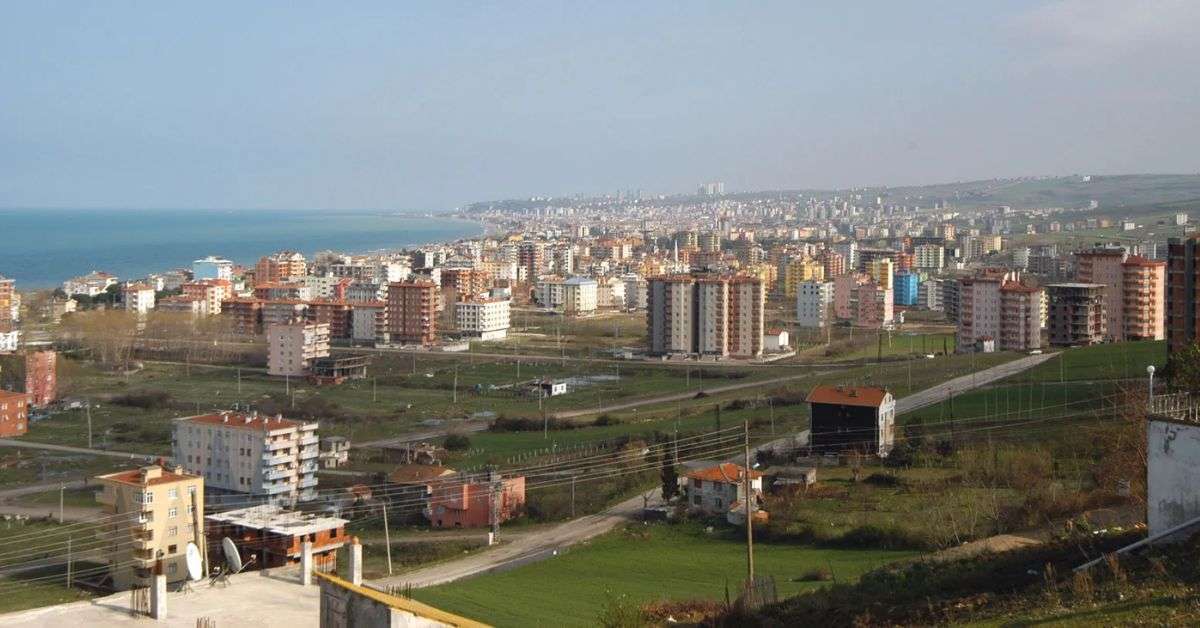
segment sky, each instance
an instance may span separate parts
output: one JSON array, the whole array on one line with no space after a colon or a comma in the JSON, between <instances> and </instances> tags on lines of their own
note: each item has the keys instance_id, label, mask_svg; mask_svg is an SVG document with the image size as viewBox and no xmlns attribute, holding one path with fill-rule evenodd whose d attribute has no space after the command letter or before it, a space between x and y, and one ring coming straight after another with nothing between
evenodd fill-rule
<instances>
[{"instance_id":1,"label":"sky","mask_svg":"<svg viewBox=\"0 0 1200 628\"><path fill-rule=\"evenodd\" d=\"M1041 174L1197 172L1200 140L1200 2L1188 0L773 2L369 2L37 1L0 3L0 207L324 208L447 209L480 200L641 190L645 193L691 192L703 181L724 181L728 191L914 184Z\"/></svg>"}]
</instances>

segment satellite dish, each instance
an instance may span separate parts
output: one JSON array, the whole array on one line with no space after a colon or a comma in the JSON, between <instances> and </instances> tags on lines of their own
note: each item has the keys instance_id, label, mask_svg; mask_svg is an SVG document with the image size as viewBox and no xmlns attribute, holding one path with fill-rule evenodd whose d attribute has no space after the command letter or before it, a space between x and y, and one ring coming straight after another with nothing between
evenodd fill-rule
<instances>
[{"instance_id":1,"label":"satellite dish","mask_svg":"<svg viewBox=\"0 0 1200 628\"><path fill-rule=\"evenodd\" d=\"M200 580L203 576L202 572L203 568L200 551L194 543L189 542L186 547L185 555L188 574L191 580L196 581Z\"/></svg>"},{"instance_id":2,"label":"satellite dish","mask_svg":"<svg viewBox=\"0 0 1200 628\"><path fill-rule=\"evenodd\" d=\"M222 545L229 570L233 573L237 573L241 571L243 564L237 547L231 538L225 537L222 542Z\"/></svg>"}]
</instances>

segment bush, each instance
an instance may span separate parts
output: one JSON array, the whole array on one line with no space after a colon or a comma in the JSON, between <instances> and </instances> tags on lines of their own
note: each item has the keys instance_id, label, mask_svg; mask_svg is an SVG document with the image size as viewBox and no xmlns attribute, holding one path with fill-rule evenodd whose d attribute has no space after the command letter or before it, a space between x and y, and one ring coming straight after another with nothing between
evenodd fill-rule
<instances>
[{"instance_id":1,"label":"bush","mask_svg":"<svg viewBox=\"0 0 1200 628\"><path fill-rule=\"evenodd\" d=\"M143 391L134 391L122 394L117 396L112 399L112 403L129 407L135 407L148 410L155 409L163 409L170 406L172 399L171 395L165 391L157 390L147 390Z\"/></svg>"},{"instance_id":2,"label":"bush","mask_svg":"<svg viewBox=\"0 0 1200 628\"><path fill-rule=\"evenodd\" d=\"M462 434L451 434L444 439L443 446L449 451L463 451L469 449L471 445L470 437Z\"/></svg>"},{"instance_id":3,"label":"bush","mask_svg":"<svg viewBox=\"0 0 1200 628\"><path fill-rule=\"evenodd\" d=\"M864 482L875 486L888 487L894 487L902 485L903 481L899 476L885 473L873 473L864 480Z\"/></svg>"},{"instance_id":4,"label":"bush","mask_svg":"<svg viewBox=\"0 0 1200 628\"><path fill-rule=\"evenodd\" d=\"M822 582L832 580L833 576L832 572L828 568L822 567L818 567L818 568L810 570L802 574L793 580L799 582Z\"/></svg>"}]
</instances>

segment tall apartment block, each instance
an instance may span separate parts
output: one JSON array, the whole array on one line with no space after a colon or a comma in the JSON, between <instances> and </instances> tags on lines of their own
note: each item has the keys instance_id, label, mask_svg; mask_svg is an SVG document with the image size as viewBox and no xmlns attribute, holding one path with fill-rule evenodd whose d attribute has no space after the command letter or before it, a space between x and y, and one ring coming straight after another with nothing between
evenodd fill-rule
<instances>
[{"instance_id":1,"label":"tall apartment block","mask_svg":"<svg viewBox=\"0 0 1200 628\"><path fill-rule=\"evenodd\" d=\"M1183 351L1200 340L1200 318L1196 315L1200 306L1200 234L1195 234L1185 238L1171 238L1168 243L1166 316L1166 335L1170 352L1174 353Z\"/></svg>"},{"instance_id":2,"label":"tall apartment block","mask_svg":"<svg viewBox=\"0 0 1200 628\"><path fill-rule=\"evenodd\" d=\"M57 397L57 352L50 350L42 350L0 355L0 389L29 393L31 405L43 407L53 402Z\"/></svg>"},{"instance_id":3,"label":"tall apartment block","mask_svg":"<svg viewBox=\"0 0 1200 628\"><path fill-rule=\"evenodd\" d=\"M287 376L302 377L309 374L313 360L330 355L330 326L326 323L309 323L298 321L296 322L272 324L268 325L266 334L268 349L268 374L275 376Z\"/></svg>"},{"instance_id":4,"label":"tall apartment block","mask_svg":"<svg viewBox=\"0 0 1200 628\"><path fill-rule=\"evenodd\" d=\"M756 277L707 275L675 275L649 278L647 296L648 352L653 355L702 355L716 357L759 357L763 350L765 290L763 282Z\"/></svg>"},{"instance_id":5,"label":"tall apartment block","mask_svg":"<svg viewBox=\"0 0 1200 628\"><path fill-rule=\"evenodd\" d=\"M796 315L799 326L809 328L824 328L831 323L834 294L834 285L833 281L827 282L807 281L799 284L797 289L796 304Z\"/></svg>"},{"instance_id":6,"label":"tall apartment block","mask_svg":"<svg viewBox=\"0 0 1200 628\"><path fill-rule=\"evenodd\" d=\"M13 321L13 309L15 290L15 281L0 275L0 324L11 322Z\"/></svg>"},{"instance_id":7,"label":"tall apartment block","mask_svg":"<svg viewBox=\"0 0 1200 628\"><path fill-rule=\"evenodd\" d=\"M412 343L431 345L436 341L436 328L438 293L438 286L431 281L411 280L411 281L389 283L387 306L387 318L388 332L391 342Z\"/></svg>"},{"instance_id":8,"label":"tall apartment block","mask_svg":"<svg viewBox=\"0 0 1200 628\"><path fill-rule=\"evenodd\" d=\"M1166 262L1149 260L1139 256L1130 256L1124 247L1099 247L1076 252L1076 282L1104 285L1104 307L1107 319L1106 328L1108 339L1115 341L1160 339L1165 338Z\"/></svg>"},{"instance_id":9,"label":"tall apartment block","mask_svg":"<svg viewBox=\"0 0 1200 628\"><path fill-rule=\"evenodd\" d=\"M282 251L260 258L256 265L254 273L255 285L261 284L281 282L305 276L308 269L307 262L303 254L292 251Z\"/></svg>"},{"instance_id":10,"label":"tall apartment block","mask_svg":"<svg viewBox=\"0 0 1200 628\"><path fill-rule=\"evenodd\" d=\"M191 542L203 549L204 493L204 479L198 476L185 473L179 468L167 470L155 464L138 469L102 475L95 478L102 488L97 494L97 500L103 507L105 514L97 532L97 540L104 545L102 553L107 561L114 589L125 589L151 586L157 561L161 559L168 584L183 581L189 578L186 562L186 546Z\"/></svg>"},{"instance_id":11,"label":"tall apartment block","mask_svg":"<svg viewBox=\"0 0 1200 628\"><path fill-rule=\"evenodd\" d=\"M518 264L524 274L523 280L532 285L545 270L547 265L545 246L543 242L529 241L522 241L518 248Z\"/></svg>"},{"instance_id":12,"label":"tall apartment block","mask_svg":"<svg viewBox=\"0 0 1200 628\"><path fill-rule=\"evenodd\" d=\"M959 352L974 351L977 341L993 339L997 348L1004 350L1023 351L1041 348L1041 315L1043 294L1041 289L1029 287L1017 282L1015 274L998 274L988 273L981 276L959 279L958 325L956 341Z\"/></svg>"},{"instance_id":13,"label":"tall apartment block","mask_svg":"<svg viewBox=\"0 0 1200 628\"><path fill-rule=\"evenodd\" d=\"M1101 343L1105 340L1107 319L1104 309L1104 298L1105 286L1101 284L1077 283L1063 283L1045 285L1048 302L1047 326L1049 344L1056 346L1083 346Z\"/></svg>"},{"instance_id":14,"label":"tall apartment block","mask_svg":"<svg viewBox=\"0 0 1200 628\"><path fill-rule=\"evenodd\" d=\"M318 423L285 419L281 415L272 416L229 411L176 419L173 425L173 459L189 472L203 477L208 488L226 492L250 494L273 503L286 503L311 500L315 495L319 452Z\"/></svg>"}]
</instances>

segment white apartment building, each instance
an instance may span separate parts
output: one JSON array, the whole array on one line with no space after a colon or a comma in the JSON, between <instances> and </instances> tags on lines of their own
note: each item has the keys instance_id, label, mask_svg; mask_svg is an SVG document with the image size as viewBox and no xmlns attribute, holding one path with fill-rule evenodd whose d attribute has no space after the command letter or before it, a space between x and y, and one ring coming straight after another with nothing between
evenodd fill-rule
<instances>
[{"instance_id":1,"label":"white apartment building","mask_svg":"<svg viewBox=\"0 0 1200 628\"><path fill-rule=\"evenodd\" d=\"M371 346L386 343L388 335L387 316L387 303L383 301L355 303L352 309L351 328L351 336L354 344Z\"/></svg>"},{"instance_id":2,"label":"white apartment building","mask_svg":"<svg viewBox=\"0 0 1200 628\"><path fill-rule=\"evenodd\" d=\"M648 283L640 277L633 275L624 277L625 286L624 290L625 298L625 309L630 310L634 310L645 309L647 305L647 296Z\"/></svg>"},{"instance_id":3,"label":"white apartment building","mask_svg":"<svg viewBox=\"0 0 1200 628\"><path fill-rule=\"evenodd\" d=\"M329 323L315 323L293 322L269 324L267 328L268 358L268 374L275 376L303 376L307 374L313 359L330 356Z\"/></svg>"},{"instance_id":4,"label":"white apartment building","mask_svg":"<svg viewBox=\"0 0 1200 628\"><path fill-rule=\"evenodd\" d=\"M934 244L924 244L913 247L914 260L913 261L915 267L922 270L935 271L942 269L945 264L945 250L942 245Z\"/></svg>"},{"instance_id":5,"label":"white apartment building","mask_svg":"<svg viewBox=\"0 0 1200 628\"><path fill-rule=\"evenodd\" d=\"M478 298L457 302L455 316L458 329L463 335L479 338L481 340L500 340L505 338L510 324L510 298Z\"/></svg>"},{"instance_id":6,"label":"white apartment building","mask_svg":"<svg viewBox=\"0 0 1200 628\"><path fill-rule=\"evenodd\" d=\"M155 290L150 286L143 284L126 284L123 288L123 301L125 309L136 313L143 316L155 307Z\"/></svg>"},{"instance_id":7,"label":"white apartment building","mask_svg":"<svg viewBox=\"0 0 1200 628\"><path fill-rule=\"evenodd\" d=\"M199 260L195 260L192 264L193 280L217 279L228 281L232 281L233 275L233 262L229 260L216 257L211 255Z\"/></svg>"},{"instance_id":8,"label":"white apartment building","mask_svg":"<svg viewBox=\"0 0 1200 628\"><path fill-rule=\"evenodd\" d=\"M834 296L834 282L827 282L805 281L797 284L796 309L796 315L799 326L809 328L825 328L830 322L831 313Z\"/></svg>"},{"instance_id":9,"label":"white apartment building","mask_svg":"<svg viewBox=\"0 0 1200 628\"><path fill-rule=\"evenodd\" d=\"M69 296L80 294L94 297L105 292L107 288L118 283L117 276L98 271L93 271L87 275L68 280L63 283L63 290Z\"/></svg>"},{"instance_id":10,"label":"white apartment building","mask_svg":"<svg viewBox=\"0 0 1200 628\"><path fill-rule=\"evenodd\" d=\"M565 280L558 278L544 278L537 283L537 301L544 307L568 314L576 315L591 314L597 309L598 301L598 284L594 279L579 277L573 277Z\"/></svg>"},{"instance_id":11,"label":"white apartment building","mask_svg":"<svg viewBox=\"0 0 1200 628\"><path fill-rule=\"evenodd\" d=\"M279 415L272 416L225 412L176 419L173 425L173 457L187 472L204 477L204 486L221 491L250 494L272 503L287 503L310 500L315 497L319 451L318 424L286 419Z\"/></svg>"}]
</instances>

